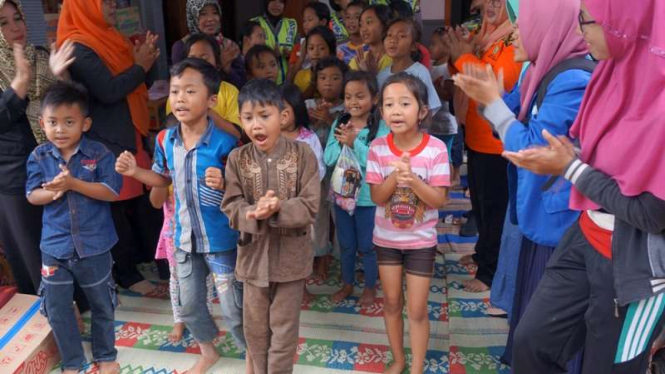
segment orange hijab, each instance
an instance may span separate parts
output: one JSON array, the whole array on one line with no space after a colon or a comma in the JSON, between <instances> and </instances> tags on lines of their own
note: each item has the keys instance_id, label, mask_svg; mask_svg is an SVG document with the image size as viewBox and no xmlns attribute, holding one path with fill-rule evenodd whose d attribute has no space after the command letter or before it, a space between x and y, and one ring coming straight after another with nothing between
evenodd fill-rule
<instances>
[{"instance_id":1,"label":"orange hijab","mask_svg":"<svg viewBox=\"0 0 665 374\"><path fill-rule=\"evenodd\" d=\"M57 30L57 42L58 48L68 39L92 49L102 60L111 73L115 76L125 71L134 65L133 46L129 40L113 27L107 26L102 14L102 0L65 0L62 9ZM148 91L145 84L140 84L134 91L127 96L127 100L134 126L143 136L147 136L149 124L149 114L147 106L148 96Z\"/></svg>"}]
</instances>

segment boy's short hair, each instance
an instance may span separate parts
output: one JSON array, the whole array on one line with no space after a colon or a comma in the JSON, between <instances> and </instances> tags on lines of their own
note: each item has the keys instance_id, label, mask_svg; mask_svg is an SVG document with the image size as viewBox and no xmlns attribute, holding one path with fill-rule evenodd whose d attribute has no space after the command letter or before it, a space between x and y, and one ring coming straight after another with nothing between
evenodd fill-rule
<instances>
[{"instance_id":1,"label":"boy's short hair","mask_svg":"<svg viewBox=\"0 0 665 374\"><path fill-rule=\"evenodd\" d=\"M331 54L331 55L320 60L314 68L314 76L315 74L314 80L316 81L318 78L318 74L323 70L327 68L334 67L338 67L342 73L343 77L349 70L348 65L342 60L335 56L335 54Z\"/></svg>"},{"instance_id":2,"label":"boy's short hair","mask_svg":"<svg viewBox=\"0 0 665 374\"><path fill-rule=\"evenodd\" d=\"M206 42L211 48L215 57L216 64L219 69L222 65L221 58L221 48L219 44L215 38L209 35L202 33L196 33L190 35L187 39L184 45L185 52L185 56L188 56L190 52L192 47L199 42Z\"/></svg>"},{"instance_id":3,"label":"boy's short hair","mask_svg":"<svg viewBox=\"0 0 665 374\"><path fill-rule=\"evenodd\" d=\"M242 27L240 31L240 39L241 43L242 41L245 37L251 37L251 36L254 31L256 27L261 28L261 26L258 22L250 20L249 19Z\"/></svg>"},{"instance_id":4,"label":"boy's short hair","mask_svg":"<svg viewBox=\"0 0 665 374\"><path fill-rule=\"evenodd\" d=\"M285 108L284 100L278 86L274 81L266 79L253 79L244 85L239 94L238 99L239 108L243 107L244 103L258 104L266 106L275 106L282 112Z\"/></svg>"},{"instance_id":5,"label":"boy's short hair","mask_svg":"<svg viewBox=\"0 0 665 374\"><path fill-rule=\"evenodd\" d=\"M277 54L274 49L271 48L266 45L256 45L250 48L245 56L245 67L247 72L251 72L251 62L262 54L265 53L269 53L273 55L278 62L279 60Z\"/></svg>"},{"instance_id":6,"label":"boy's short hair","mask_svg":"<svg viewBox=\"0 0 665 374\"><path fill-rule=\"evenodd\" d=\"M175 65L170 69L171 78L183 76L182 75L187 68L195 70L201 74L205 85L208 89L208 97L215 95L219 92L221 82L221 78L218 70L212 65L206 61L198 58L187 58Z\"/></svg>"},{"instance_id":7,"label":"boy's short hair","mask_svg":"<svg viewBox=\"0 0 665 374\"><path fill-rule=\"evenodd\" d=\"M89 103L88 92L86 88L80 84L73 82L57 81L46 90L42 96L40 110L42 114L46 108L59 107L63 105L71 106L75 104L78 105L84 117L89 117Z\"/></svg>"}]
</instances>

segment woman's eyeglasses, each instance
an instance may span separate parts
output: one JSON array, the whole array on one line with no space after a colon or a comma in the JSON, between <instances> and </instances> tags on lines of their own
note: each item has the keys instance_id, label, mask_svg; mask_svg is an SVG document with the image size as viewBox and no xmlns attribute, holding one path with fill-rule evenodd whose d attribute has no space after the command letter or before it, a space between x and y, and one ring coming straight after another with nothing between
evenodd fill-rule
<instances>
[{"instance_id":1,"label":"woman's eyeglasses","mask_svg":"<svg viewBox=\"0 0 665 374\"><path fill-rule=\"evenodd\" d=\"M584 18L584 14L581 10L578 16L578 17L578 18L580 29L584 30L584 26L594 24L598 23L594 20L590 20L586 21Z\"/></svg>"}]
</instances>

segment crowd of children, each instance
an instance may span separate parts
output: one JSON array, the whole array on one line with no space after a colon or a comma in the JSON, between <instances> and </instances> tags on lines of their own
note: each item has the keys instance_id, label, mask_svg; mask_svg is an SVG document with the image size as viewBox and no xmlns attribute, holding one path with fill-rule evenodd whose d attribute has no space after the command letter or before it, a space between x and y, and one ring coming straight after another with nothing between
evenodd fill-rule
<instances>
[{"instance_id":1,"label":"crowd of children","mask_svg":"<svg viewBox=\"0 0 665 374\"><path fill-rule=\"evenodd\" d=\"M210 313L217 296L224 322L238 347L246 350L246 373L291 373L298 343L301 304L315 298L305 287L308 276L326 279L333 255L339 258L343 287L330 296L335 304L354 294L358 263L364 275L360 307L372 307L381 283L385 324L392 357L386 374L422 374L430 336L428 298L438 243L436 226L452 185L458 183L465 142L472 212L479 234L475 255L462 258L462 264L478 264L476 278L463 283L468 292L492 291L492 301L510 314L510 336L504 360L517 373L645 373L651 346L662 330L665 290L665 166L662 159L665 49L662 24L663 4L657 0L645 0L642 8L623 0L554 0L547 5L535 0L481 0L479 25L436 29L428 49L422 45L421 26L414 17L416 2L331 0L331 5L311 1L303 9L301 35L295 20L283 16L286 0L266 0L266 13L246 22L238 44L221 34L222 12L217 0L187 0L188 35L173 45L166 127L148 145L146 98L153 65L160 53L154 34L133 46L115 30L115 0L64 0L57 41L50 53L29 44L20 0L0 0L0 148L0 171L15 179L0 182L0 239L22 291L42 296L41 310L52 326L65 373L76 374L86 362L73 300L85 300L91 311L92 356L102 374L119 374L114 328L117 284L145 294L152 289L136 269L135 258L146 260L146 253L167 265L174 324L168 340L177 343L187 328L202 351L190 374L205 374L221 359L213 342L220 332ZM518 250L507 250L500 244L510 229L519 232ZM408 318L411 363L404 348L404 307ZM496 272L499 262L515 262L510 278ZM636 86L638 65L652 80ZM146 149L154 149L151 162Z\"/></svg>"}]
</instances>

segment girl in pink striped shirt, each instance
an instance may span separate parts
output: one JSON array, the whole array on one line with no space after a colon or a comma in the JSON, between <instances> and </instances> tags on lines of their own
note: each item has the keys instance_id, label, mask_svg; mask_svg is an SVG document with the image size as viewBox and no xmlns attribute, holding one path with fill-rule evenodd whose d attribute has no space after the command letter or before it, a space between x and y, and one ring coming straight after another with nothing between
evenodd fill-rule
<instances>
[{"instance_id":1,"label":"girl in pink striped shirt","mask_svg":"<svg viewBox=\"0 0 665 374\"><path fill-rule=\"evenodd\" d=\"M406 271L406 284L408 292L407 305L412 355L411 374L422 373L429 337L428 298L431 278L433 274L437 242L436 224L438 220L438 210L446 204L447 188L450 184L450 174L447 149L443 142L422 132L419 125L429 117L427 88L421 80L405 72L392 75L385 83L380 98L381 113L392 134L374 140L370 147L367 164L366 181L370 186L372 199L377 206L373 241L376 247L379 272L384 294L384 317L394 363L385 373L392 374L401 373L406 367L406 359L403 342L404 323L402 318L403 302L403 290L402 272Z\"/></svg>"}]
</instances>

